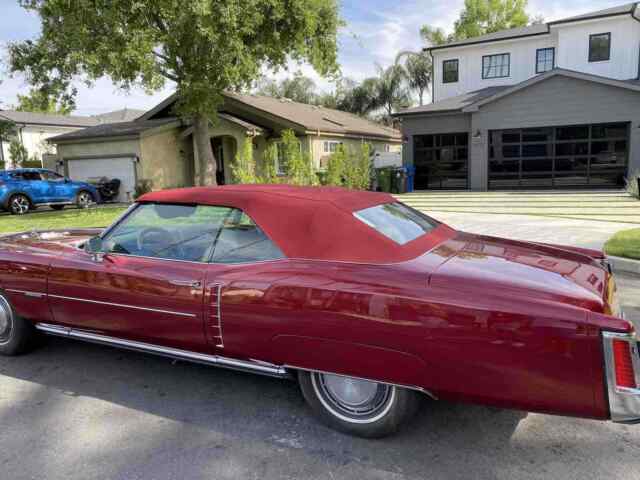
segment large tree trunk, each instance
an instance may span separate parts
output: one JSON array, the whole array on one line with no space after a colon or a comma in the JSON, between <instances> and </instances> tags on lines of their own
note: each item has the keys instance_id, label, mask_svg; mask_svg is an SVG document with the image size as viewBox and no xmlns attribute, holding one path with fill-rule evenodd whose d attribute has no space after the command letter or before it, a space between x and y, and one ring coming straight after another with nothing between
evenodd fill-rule
<instances>
[{"instance_id":1,"label":"large tree trunk","mask_svg":"<svg viewBox=\"0 0 640 480\"><path fill-rule=\"evenodd\" d=\"M199 185L203 186L208 185L217 185L216 176L216 162L211 143L209 131L209 118L204 114L196 114L193 121L194 129L194 137L199 163Z\"/></svg>"}]
</instances>

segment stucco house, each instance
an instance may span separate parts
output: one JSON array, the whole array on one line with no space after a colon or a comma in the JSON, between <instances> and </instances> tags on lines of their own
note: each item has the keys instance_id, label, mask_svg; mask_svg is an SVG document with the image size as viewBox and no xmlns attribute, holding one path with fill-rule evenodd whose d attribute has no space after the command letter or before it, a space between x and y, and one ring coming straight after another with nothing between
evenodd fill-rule
<instances>
[{"instance_id":1,"label":"stucco house","mask_svg":"<svg viewBox=\"0 0 640 480\"><path fill-rule=\"evenodd\" d=\"M635 2L616 7L551 22L498 32L428 48L433 60L433 104L399 111L404 139L403 162L416 168L415 189L461 189L484 190L515 189L618 188L624 186L625 179L640 168L640 10Z\"/></svg>"},{"instance_id":2,"label":"stucco house","mask_svg":"<svg viewBox=\"0 0 640 480\"><path fill-rule=\"evenodd\" d=\"M13 123L15 132L14 138L21 143L27 150L29 157L42 161L43 155L50 154L55 154L55 146L47 141L49 138L63 134L72 132L107 122L111 123L116 122L128 121L141 115L143 111L131 109L124 109L93 116L80 116L49 114L8 110L0 110L0 121ZM0 138L0 164L4 164L5 168L11 169L15 166L9 152L10 138Z\"/></svg>"},{"instance_id":3,"label":"stucco house","mask_svg":"<svg viewBox=\"0 0 640 480\"><path fill-rule=\"evenodd\" d=\"M57 145L58 157L55 167L62 173L77 179L99 176L115 177L122 181L121 200L126 200L134 194L136 184L143 180L150 182L152 189L159 189L194 185L198 182L199 168L194 143L192 126L175 116L173 108L177 98L173 95L132 122L100 125L54 137L48 141ZM400 151L402 141L400 132L348 113L284 99L246 94L226 93L216 123L210 126L211 143L218 163L218 183L229 183L233 182L231 166L239 150L247 139L252 142L258 169L264 168L265 152L270 143L278 143L284 130L293 129L317 171L325 168L327 160L338 144L343 144L349 148L358 146L365 141L377 151ZM281 170L281 165L275 164L276 170Z\"/></svg>"}]
</instances>

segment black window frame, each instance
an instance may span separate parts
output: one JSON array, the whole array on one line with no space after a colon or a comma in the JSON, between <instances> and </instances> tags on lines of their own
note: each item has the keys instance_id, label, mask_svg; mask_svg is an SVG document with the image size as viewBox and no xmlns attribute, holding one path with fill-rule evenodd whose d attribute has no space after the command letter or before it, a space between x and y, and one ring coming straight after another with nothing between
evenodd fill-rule
<instances>
[{"instance_id":1,"label":"black window frame","mask_svg":"<svg viewBox=\"0 0 640 480\"><path fill-rule=\"evenodd\" d=\"M546 47L544 48L540 48L536 50L535 69L535 73L537 74L544 73L548 71L553 70L555 67L555 47ZM552 53L551 68L547 70L541 70L539 69L540 61L539 57L541 52L545 52L550 50Z\"/></svg>"},{"instance_id":2,"label":"black window frame","mask_svg":"<svg viewBox=\"0 0 640 480\"><path fill-rule=\"evenodd\" d=\"M610 61L611 57L611 32L604 32L602 33L598 33L589 35L589 42L588 59L589 63L595 63L599 62ZM608 40L607 51L607 57L600 59L594 59L593 57L592 44L592 40L596 37L601 37L606 36Z\"/></svg>"},{"instance_id":3,"label":"black window frame","mask_svg":"<svg viewBox=\"0 0 640 480\"><path fill-rule=\"evenodd\" d=\"M442 84L449 83L459 83L459 59L446 59L448 60L443 60L442 65ZM456 64L455 75L455 80L447 80L446 75L447 72L446 67L447 64Z\"/></svg>"},{"instance_id":4,"label":"black window frame","mask_svg":"<svg viewBox=\"0 0 640 480\"><path fill-rule=\"evenodd\" d=\"M487 79L508 78L510 77L510 52L501 53L486 55L482 55L481 74L483 80ZM499 57L501 56L506 56L508 60L507 65L507 75L491 76L485 76L485 59L492 57Z\"/></svg>"}]
</instances>

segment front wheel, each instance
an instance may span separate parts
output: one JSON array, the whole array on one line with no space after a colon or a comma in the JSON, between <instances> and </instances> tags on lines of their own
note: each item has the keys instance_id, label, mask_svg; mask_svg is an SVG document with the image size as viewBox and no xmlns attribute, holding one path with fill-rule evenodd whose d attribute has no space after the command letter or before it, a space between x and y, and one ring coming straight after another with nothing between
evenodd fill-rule
<instances>
[{"instance_id":1,"label":"front wheel","mask_svg":"<svg viewBox=\"0 0 640 480\"><path fill-rule=\"evenodd\" d=\"M89 207L93 202L93 197L90 192L84 191L80 191L77 196L76 203L79 209L85 209Z\"/></svg>"},{"instance_id":2,"label":"front wheel","mask_svg":"<svg viewBox=\"0 0 640 480\"><path fill-rule=\"evenodd\" d=\"M36 336L36 331L32 324L27 321L16 314L8 300L2 292L0 292L0 355L5 355L10 356L24 353L30 349Z\"/></svg>"},{"instance_id":3,"label":"front wheel","mask_svg":"<svg viewBox=\"0 0 640 480\"><path fill-rule=\"evenodd\" d=\"M28 213L31 208L31 203L28 197L22 194L16 194L10 198L8 206L11 214L16 215L23 215Z\"/></svg>"},{"instance_id":4,"label":"front wheel","mask_svg":"<svg viewBox=\"0 0 640 480\"><path fill-rule=\"evenodd\" d=\"M350 377L316 372L299 372L300 386L305 399L323 422L334 429L353 435L368 438L380 438L396 432L400 426L416 412L420 399L418 392L399 387Z\"/></svg>"}]
</instances>

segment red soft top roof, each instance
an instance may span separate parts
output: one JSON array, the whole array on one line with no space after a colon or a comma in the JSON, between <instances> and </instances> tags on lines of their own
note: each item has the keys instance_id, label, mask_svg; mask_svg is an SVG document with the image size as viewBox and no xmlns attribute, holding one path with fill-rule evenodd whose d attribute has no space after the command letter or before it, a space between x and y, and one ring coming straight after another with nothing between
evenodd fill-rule
<instances>
[{"instance_id":1,"label":"red soft top roof","mask_svg":"<svg viewBox=\"0 0 640 480\"><path fill-rule=\"evenodd\" d=\"M415 258L444 240L453 236L453 231L442 224L428 235L424 235L404 245L398 244L354 217L353 212L377 205L396 202L393 196L385 193L358 191L335 187L302 187L287 185L228 185L230 186L185 188L152 192L141 197L138 201L152 203L195 204L228 206L238 208L246 212L278 246L288 258L292 258L370 263L395 263Z\"/></svg>"}]
</instances>

